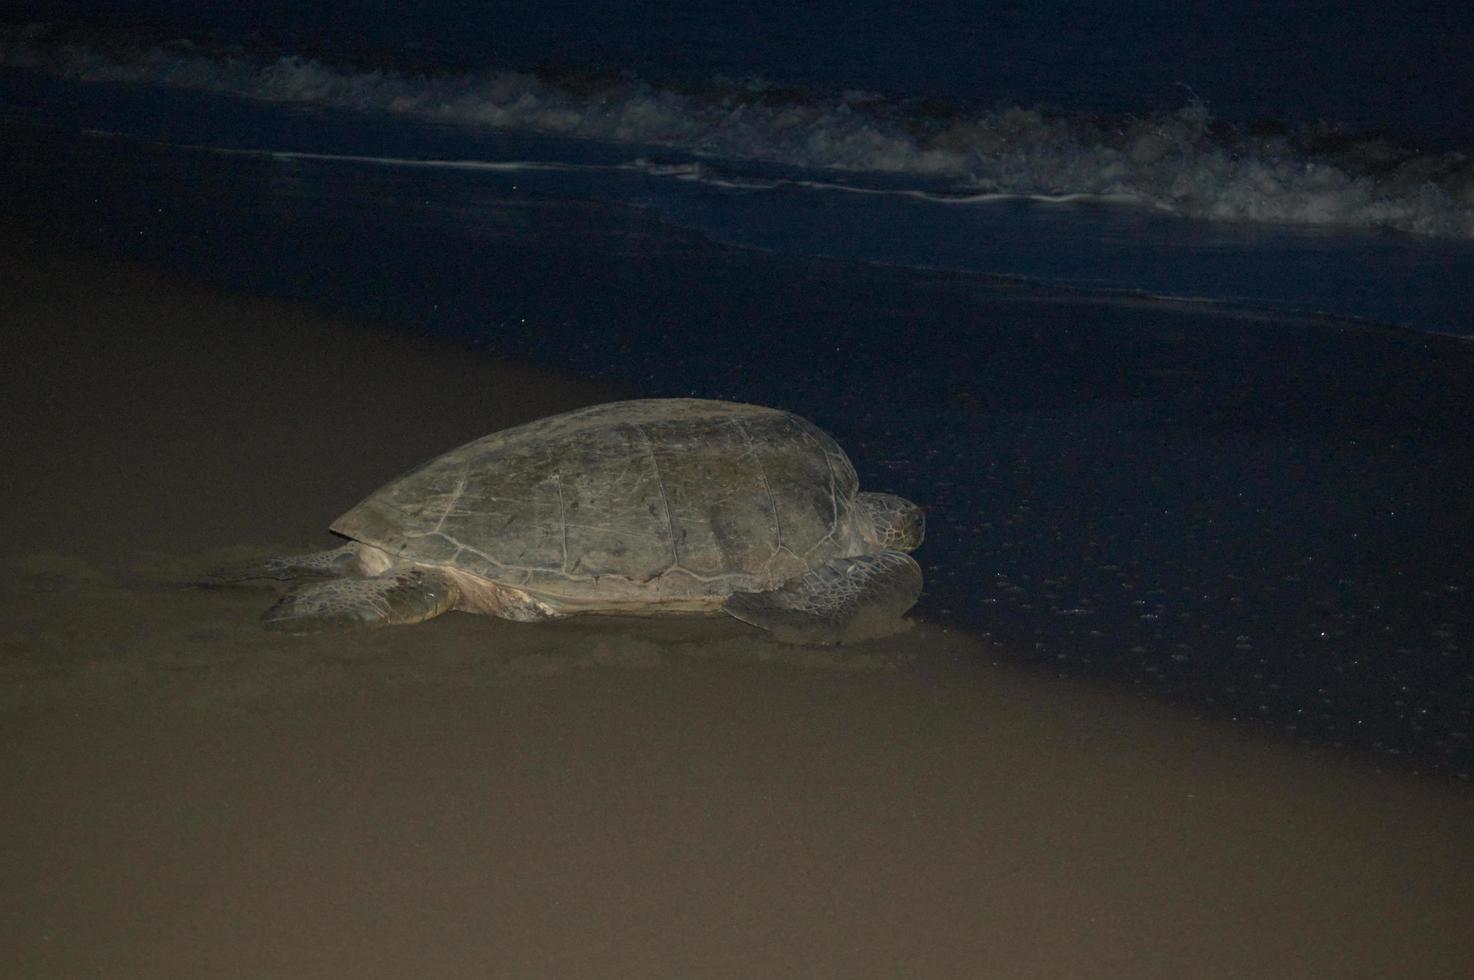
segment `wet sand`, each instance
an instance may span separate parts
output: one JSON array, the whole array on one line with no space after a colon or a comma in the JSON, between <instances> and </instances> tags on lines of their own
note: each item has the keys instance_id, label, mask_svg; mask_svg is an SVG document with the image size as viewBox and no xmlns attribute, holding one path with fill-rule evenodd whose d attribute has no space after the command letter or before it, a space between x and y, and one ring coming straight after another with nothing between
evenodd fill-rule
<instances>
[{"instance_id":1,"label":"wet sand","mask_svg":"<svg viewBox=\"0 0 1474 980\"><path fill-rule=\"evenodd\" d=\"M331 543L323 527L365 492L428 455L505 425L621 394L589 382L457 352L271 300L231 296L119 263L67 252L11 227L0 250L6 356L0 669L0 959L12 976L227 977L1456 977L1474 966L1474 796L1467 786L1378 771L1362 758L1277 742L1109 690L1007 667L983 642L923 620L902 636L845 648L787 647L730 620L576 620L534 627L452 614L419 626L305 639L266 634L255 622L275 588L193 589L189 576L219 561Z\"/></svg>"}]
</instances>

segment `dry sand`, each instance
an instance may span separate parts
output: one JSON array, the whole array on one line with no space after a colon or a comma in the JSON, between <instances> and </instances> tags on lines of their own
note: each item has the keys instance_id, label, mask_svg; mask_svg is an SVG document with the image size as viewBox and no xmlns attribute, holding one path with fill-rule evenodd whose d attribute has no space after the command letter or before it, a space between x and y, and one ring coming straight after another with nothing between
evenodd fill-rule
<instances>
[{"instance_id":1,"label":"dry sand","mask_svg":"<svg viewBox=\"0 0 1474 980\"><path fill-rule=\"evenodd\" d=\"M1361 759L1258 739L1171 708L1002 666L980 642L924 622L900 637L835 650L785 647L731 620L587 620L527 626L453 614L415 627L314 638L277 637L256 627L273 589L202 590L179 584L214 561L330 542L321 528L363 493L427 455L508 424L619 394L595 385L407 340L275 301L230 296L125 265L64 252L11 228L0 251L5 404L0 676L0 973L7 977L1124 977L1460 977L1474 972L1474 796L1467 787L1375 771Z\"/></svg>"}]
</instances>

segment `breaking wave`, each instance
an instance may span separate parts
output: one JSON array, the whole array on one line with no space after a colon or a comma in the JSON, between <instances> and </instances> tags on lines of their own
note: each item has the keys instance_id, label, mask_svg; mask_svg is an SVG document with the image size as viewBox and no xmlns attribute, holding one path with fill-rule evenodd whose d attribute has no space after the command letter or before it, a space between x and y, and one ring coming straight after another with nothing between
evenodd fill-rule
<instances>
[{"instance_id":1,"label":"breaking wave","mask_svg":"<svg viewBox=\"0 0 1474 980\"><path fill-rule=\"evenodd\" d=\"M1474 160L1462 152L1428 152L1375 137L1355 136L1333 126L1238 125L1215 121L1200 101L1166 114L1080 116L1014 106L985 111L850 91L828 95L755 83L662 86L628 76L502 71L431 75L392 68L354 69L299 56L276 56L178 41L160 45L83 42L41 24L0 31L0 65L76 80L170 86L273 102L352 109L436 122L653 146L729 161L752 161L854 174L916 177L919 189L980 201L996 195L1106 198L1211 220L1396 230L1421 235L1474 238Z\"/></svg>"}]
</instances>

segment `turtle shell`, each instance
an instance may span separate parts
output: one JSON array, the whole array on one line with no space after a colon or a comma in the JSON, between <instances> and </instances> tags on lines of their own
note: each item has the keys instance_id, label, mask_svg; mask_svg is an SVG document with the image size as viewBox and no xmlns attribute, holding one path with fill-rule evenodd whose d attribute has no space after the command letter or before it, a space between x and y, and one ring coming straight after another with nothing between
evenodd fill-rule
<instances>
[{"instance_id":1,"label":"turtle shell","mask_svg":"<svg viewBox=\"0 0 1474 980\"><path fill-rule=\"evenodd\" d=\"M410 561L456 568L480 578L566 601L667 601L767 590L832 558L865 551L854 517L858 478L847 456L827 433L792 413L751 405L691 399L622 401L582 409L490 434L440 456L387 484L338 519L332 530Z\"/></svg>"}]
</instances>

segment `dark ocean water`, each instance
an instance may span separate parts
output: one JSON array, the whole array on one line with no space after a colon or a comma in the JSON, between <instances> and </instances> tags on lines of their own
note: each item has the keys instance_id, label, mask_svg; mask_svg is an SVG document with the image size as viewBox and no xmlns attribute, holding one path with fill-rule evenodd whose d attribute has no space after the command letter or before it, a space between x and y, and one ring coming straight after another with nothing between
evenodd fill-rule
<instances>
[{"instance_id":1,"label":"dark ocean water","mask_svg":"<svg viewBox=\"0 0 1474 980\"><path fill-rule=\"evenodd\" d=\"M1474 408L1467 343L1436 334L1474 335L1474 205L1468 15L1322 7L1132 5L1107 15L1042 5L825 8L688 4L658 20L618 5L427 4L241 5L206 15L184 4L54 4L21 9L14 22L56 22L5 34L0 54L0 206L77 241L246 291L285 295L661 395L698 395L778 404L814 418L851 450L866 485L905 493L931 507L922 615L994 636L1002 655L1065 674L1088 674L1301 737L1396 755L1418 768L1474 774L1474 634L1470 620ZM975 274L1002 274L1072 287L1051 293ZM1346 319L1281 317L1272 311L1325 312ZM1149 294L1214 302L1152 303Z\"/></svg>"},{"instance_id":2,"label":"dark ocean water","mask_svg":"<svg viewBox=\"0 0 1474 980\"><path fill-rule=\"evenodd\" d=\"M1293 4L1142 0L1106 5L1031 0L907 3L889 0L797 4L767 0L736 4L699 0L663 5L572 0L434 0L412 5L376 0L313 4L266 0L214 5L167 0L24 0L10 5L9 21L92 25L103 35L211 40L336 62L397 66L428 72L504 69L631 73L659 82L708 83L716 79L760 79L775 87L820 91L854 89L968 105L1016 104L1090 113L1146 113L1179 108L1189 90L1225 119L1337 124L1456 147L1474 143L1474 74L1467 69L1474 43L1474 14L1468 6L1415 0L1399 4L1318 1Z\"/></svg>"},{"instance_id":3,"label":"dark ocean water","mask_svg":"<svg viewBox=\"0 0 1474 980\"><path fill-rule=\"evenodd\" d=\"M674 159L640 158L647 170L742 186L786 180L975 202L996 198L1105 200L1160 213L1227 221L1348 229L1387 229L1463 240L1474 238L1473 82L1466 68L1474 35L1474 14L1331 4L1301 7L1134 4L1086 14L1065 5L933 5L920 12L894 3L818 6L685 4L669 18L630 5L430 3L406 16L399 5L366 2L321 8L258 1L213 12L157 0L152 3L23 5L0 39L0 64L59 77L229 93L286 106L346 108L493 133L543 134L645 147Z\"/></svg>"}]
</instances>

